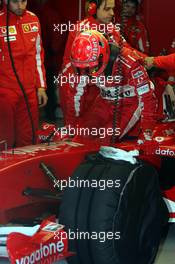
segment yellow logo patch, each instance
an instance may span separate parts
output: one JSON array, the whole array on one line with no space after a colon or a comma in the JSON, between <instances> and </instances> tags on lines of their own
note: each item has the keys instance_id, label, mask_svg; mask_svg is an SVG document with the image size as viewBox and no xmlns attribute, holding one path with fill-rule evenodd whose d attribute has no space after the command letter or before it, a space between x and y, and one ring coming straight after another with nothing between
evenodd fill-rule
<instances>
[{"instance_id":1,"label":"yellow logo patch","mask_svg":"<svg viewBox=\"0 0 175 264\"><path fill-rule=\"evenodd\" d=\"M23 32L26 33L30 32L31 31L30 26L29 24L24 24L22 25L23 29Z\"/></svg>"}]
</instances>

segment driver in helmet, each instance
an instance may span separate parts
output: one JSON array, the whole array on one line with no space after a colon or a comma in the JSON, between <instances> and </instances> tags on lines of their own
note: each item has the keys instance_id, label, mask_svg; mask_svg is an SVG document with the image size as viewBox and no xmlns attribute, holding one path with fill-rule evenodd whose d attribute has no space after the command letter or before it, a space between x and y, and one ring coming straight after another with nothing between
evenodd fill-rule
<instances>
[{"instance_id":1,"label":"driver in helmet","mask_svg":"<svg viewBox=\"0 0 175 264\"><path fill-rule=\"evenodd\" d=\"M59 84L59 91L60 105L63 112L64 124L68 124L73 117L72 112L73 111L69 103L69 99L71 96L73 87L77 86L73 82L73 77L70 82L68 77L70 74L73 75L73 69L71 65L70 58L70 53L73 42L78 33L87 30L96 30L102 33L107 35L111 42L115 43L115 45L121 44L129 49L134 54L132 55L143 59L146 55L132 48L125 40L120 32L119 24L113 24L114 20L115 0L87 0L87 17L81 21L80 21L71 27L65 49L65 53L64 53L62 69L59 78L54 80ZM91 106L93 102L95 97L99 94L99 90L97 89L96 85L92 85L90 90L87 89L84 95L86 103L87 109ZM81 89L82 83L79 87L80 93L81 95ZM66 81L62 81L61 79L62 78Z\"/></svg>"},{"instance_id":2,"label":"driver in helmet","mask_svg":"<svg viewBox=\"0 0 175 264\"><path fill-rule=\"evenodd\" d=\"M97 31L91 30L80 32L74 40L71 51L71 63L77 74L79 81L72 90L72 95L68 102L72 104L72 109L75 118L72 125L78 124L82 127L95 128L113 128L114 113L117 112L117 120L116 124L120 131L119 139L123 138L127 133L134 129L140 120L139 128L141 128L142 132L151 135L156 122L156 117L157 101L154 94L154 87L149 78L145 69L141 64L138 59L134 58L129 49L123 47L118 53L111 55L111 53L114 48L102 34ZM85 95L87 88L90 93L90 85L86 86L89 81L94 83L96 80L96 85L99 90L99 94L94 100L93 104L88 108L86 104ZM85 78L85 76L90 76L90 78ZM102 82L102 76L104 81Z\"/></svg>"}]
</instances>

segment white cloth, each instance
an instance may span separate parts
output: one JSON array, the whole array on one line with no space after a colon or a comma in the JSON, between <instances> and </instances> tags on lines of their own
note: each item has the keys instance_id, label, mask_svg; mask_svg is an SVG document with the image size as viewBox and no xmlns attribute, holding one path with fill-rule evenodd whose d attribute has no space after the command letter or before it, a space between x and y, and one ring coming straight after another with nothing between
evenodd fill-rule
<instances>
[{"instance_id":1,"label":"white cloth","mask_svg":"<svg viewBox=\"0 0 175 264\"><path fill-rule=\"evenodd\" d=\"M137 162L136 158L135 157L139 156L139 151L137 150L130 151L126 151L121 149L115 148L114 147L102 146L100 149L99 153L103 156L107 158L110 158L116 160L121 160L130 162L132 164L136 164Z\"/></svg>"}]
</instances>

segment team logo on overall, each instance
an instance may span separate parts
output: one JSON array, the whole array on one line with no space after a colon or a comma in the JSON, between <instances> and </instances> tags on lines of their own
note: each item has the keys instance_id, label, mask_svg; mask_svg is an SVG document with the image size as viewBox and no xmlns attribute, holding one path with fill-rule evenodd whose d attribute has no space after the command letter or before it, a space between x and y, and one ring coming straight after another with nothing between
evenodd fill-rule
<instances>
[{"instance_id":1,"label":"team logo on overall","mask_svg":"<svg viewBox=\"0 0 175 264\"><path fill-rule=\"evenodd\" d=\"M23 24L22 27L24 33L38 32L39 29L38 22L34 22L34 23Z\"/></svg>"},{"instance_id":2,"label":"team logo on overall","mask_svg":"<svg viewBox=\"0 0 175 264\"><path fill-rule=\"evenodd\" d=\"M17 33L17 31L15 25L13 26L9 26L9 35L16 35ZM1 27L0 28L0 36L4 36L2 37L7 36L7 27L5 26Z\"/></svg>"},{"instance_id":3,"label":"team logo on overall","mask_svg":"<svg viewBox=\"0 0 175 264\"><path fill-rule=\"evenodd\" d=\"M132 72L133 79L134 77L135 79L139 78L144 75L144 72L140 70L135 71L137 70L135 70L133 71Z\"/></svg>"},{"instance_id":4,"label":"team logo on overall","mask_svg":"<svg viewBox=\"0 0 175 264\"><path fill-rule=\"evenodd\" d=\"M30 31L30 25L28 24L23 24L22 26L24 34L25 33L31 32Z\"/></svg>"},{"instance_id":5,"label":"team logo on overall","mask_svg":"<svg viewBox=\"0 0 175 264\"><path fill-rule=\"evenodd\" d=\"M139 85L143 82L146 77L146 75L142 69L141 70L139 66L138 68L137 68L131 72L132 77L137 83Z\"/></svg>"},{"instance_id":6,"label":"team logo on overall","mask_svg":"<svg viewBox=\"0 0 175 264\"><path fill-rule=\"evenodd\" d=\"M38 32L39 28L37 21L36 23L32 23L30 24L31 28L31 31L34 32Z\"/></svg>"},{"instance_id":7,"label":"team logo on overall","mask_svg":"<svg viewBox=\"0 0 175 264\"><path fill-rule=\"evenodd\" d=\"M9 35L16 35L17 34L16 27L14 26L10 26L9 29Z\"/></svg>"},{"instance_id":8,"label":"team logo on overall","mask_svg":"<svg viewBox=\"0 0 175 264\"><path fill-rule=\"evenodd\" d=\"M6 27L0 27L0 36L3 37L1 36L6 36L7 35L7 31Z\"/></svg>"}]
</instances>

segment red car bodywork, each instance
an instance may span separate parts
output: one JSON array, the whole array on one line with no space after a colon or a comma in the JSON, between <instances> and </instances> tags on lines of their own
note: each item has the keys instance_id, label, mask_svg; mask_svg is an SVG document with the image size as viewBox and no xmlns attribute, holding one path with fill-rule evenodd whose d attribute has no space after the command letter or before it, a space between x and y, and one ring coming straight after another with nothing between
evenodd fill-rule
<instances>
[{"instance_id":1,"label":"red car bodywork","mask_svg":"<svg viewBox=\"0 0 175 264\"><path fill-rule=\"evenodd\" d=\"M11 150L6 150L1 153L0 158L0 224L5 223L21 217L35 217L52 205L53 206L57 206L53 201L30 196L24 196L24 190L28 187L33 188L48 189L56 193L56 190L54 186L44 174L40 168L40 163L43 162L53 169L54 173L59 180L67 179L84 158L87 154L97 152L102 144L97 142L95 139L87 139L79 138L72 140L64 140L54 141L50 143L46 143L18 148ZM142 145L138 145L136 141L124 141L115 145L115 147L130 151L131 150L136 149L140 150L140 158L148 161L153 164L156 168L160 168L161 158L163 155L171 158L175 157L175 122L168 122L166 123L161 123L155 128L153 140L144 142ZM170 216L170 221L175 222L175 187L162 193L168 205Z\"/></svg>"}]
</instances>

